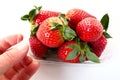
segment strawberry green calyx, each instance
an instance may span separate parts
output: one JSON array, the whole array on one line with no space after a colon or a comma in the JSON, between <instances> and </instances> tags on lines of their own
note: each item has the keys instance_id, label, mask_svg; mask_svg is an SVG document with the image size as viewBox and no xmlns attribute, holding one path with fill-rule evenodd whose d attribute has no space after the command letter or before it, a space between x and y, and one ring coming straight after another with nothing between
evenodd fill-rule
<instances>
[{"instance_id":1,"label":"strawberry green calyx","mask_svg":"<svg viewBox=\"0 0 120 80\"><path fill-rule=\"evenodd\" d=\"M72 44L66 47L67 48L72 48L73 49L70 53L66 58L66 60L71 60L75 59L78 55L80 51L80 46L76 44Z\"/></svg>"},{"instance_id":2,"label":"strawberry green calyx","mask_svg":"<svg viewBox=\"0 0 120 80\"><path fill-rule=\"evenodd\" d=\"M29 13L21 17L21 20L25 21L29 21L31 25L31 29L30 33L31 31L30 36L35 36L38 29L38 25L36 25L34 24L34 20L37 15L42 7L43 6L36 7L38 6L34 6L35 8L29 11Z\"/></svg>"},{"instance_id":3,"label":"strawberry green calyx","mask_svg":"<svg viewBox=\"0 0 120 80\"><path fill-rule=\"evenodd\" d=\"M101 22L105 31L107 31L109 23L109 18L108 14L106 14L102 17Z\"/></svg>"},{"instance_id":4,"label":"strawberry green calyx","mask_svg":"<svg viewBox=\"0 0 120 80\"><path fill-rule=\"evenodd\" d=\"M36 32L37 32L39 26L37 25L33 25L32 27L31 25L31 29L30 33L31 31L30 36L36 36Z\"/></svg>"},{"instance_id":5,"label":"strawberry green calyx","mask_svg":"<svg viewBox=\"0 0 120 80\"><path fill-rule=\"evenodd\" d=\"M76 44L72 44L66 47L68 48L72 48L72 50L68 56L67 55L66 60L71 60L75 59L78 55L80 55L79 59L81 63L85 62L86 58L87 59L91 61L96 63L100 63L100 61L98 57L92 52L91 53L90 48L86 42L81 42L83 41L80 42L76 42Z\"/></svg>"},{"instance_id":6,"label":"strawberry green calyx","mask_svg":"<svg viewBox=\"0 0 120 80\"><path fill-rule=\"evenodd\" d=\"M70 41L74 39L76 35L75 31L73 30L69 27L64 27L62 32L63 34L64 39Z\"/></svg>"},{"instance_id":7,"label":"strawberry green calyx","mask_svg":"<svg viewBox=\"0 0 120 80\"><path fill-rule=\"evenodd\" d=\"M51 27L52 25L51 30L58 30L62 28L62 24L54 22L52 22L51 25Z\"/></svg>"},{"instance_id":8,"label":"strawberry green calyx","mask_svg":"<svg viewBox=\"0 0 120 80\"><path fill-rule=\"evenodd\" d=\"M29 13L21 17L21 20L27 21L27 20L32 24L33 24L33 20L34 20L36 16L39 12L42 7L40 6L41 7L34 6L35 8L29 11Z\"/></svg>"},{"instance_id":9,"label":"strawberry green calyx","mask_svg":"<svg viewBox=\"0 0 120 80\"><path fill-rule=\"evenodd\" d=\"M106 14L102 17L101 21L100 21L103 26L104 31L103 34L106 38L112 38L109 33L107 33L108 28L109 24L109 16L110 15Z\"/></svg>"},{"instance_id":10,"label":"strawberry green calyx","mask_svg":"<svg viewBox=\"0 0 120 80\"><path fill-rule=\"evenodd\" d=\"M94 54L96 53L91 52L89 47L87 43L86 43L85 47L85 51L87 59L93 62L100 63L100 62L99 58Z\"/></svg>"},{"instance_id":11,"label":"strawberry green calyx","mask_svg":"<svg viewBox=\"0 0 120 80\"><path fill-rule=\"evenodd\" d=\"M76 35L75 31L68 26L68 19L64 17L66 16L63 14L62 13L59 17L60 21L61 19L62 24L58 23L54 23L54 22L50 24L52 25L51 30L60 30L64 39L65 40L70 41L74 39Z\"/></svg>"}]
</instances>

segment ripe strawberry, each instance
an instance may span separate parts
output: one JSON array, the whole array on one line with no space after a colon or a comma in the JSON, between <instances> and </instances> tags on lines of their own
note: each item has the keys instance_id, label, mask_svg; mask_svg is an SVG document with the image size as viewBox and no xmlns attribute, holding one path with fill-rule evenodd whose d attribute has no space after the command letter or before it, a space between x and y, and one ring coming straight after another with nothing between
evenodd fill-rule
<instances>
[{"instance_id":1,"label":"ripe strawberry","mask_svg":"<svg viewBox=\"0 0 120 80\"><path fill-rule=\"evenodd\" d=\"M67 62L74 63L83 62L86 60L91 60L91 61L99 63L99 58L105 48L107 43L107 39L104 37L111 38L111 37L107 32L109 20L109 16L107 14L103 16L102 20L101 18L101 23L93 16L83 10L79 9L72 9L68 11L66 15L61 14L60 12L56 12L47 10L41 10L40 11L41 7L36 7L35 5L35 9L33 9L27 14L21 17L22 20L27 20L30 22L31 26L31 35L29 39L30 46L31 50L36 57L41 58L41 59L46 58L47 55L45 54L48 54L52 52L57 52L53 50L58 49L58 56L62 61ZM76 37L76 33L74 32L75 29L77 33L79 38ZM62 16L57 16L60 15ZM72 30L73 28L74 30ZM49 47L49 51L48 49Z\"/></svg>"},{"instance_id":2,"label":"ripe strawberry","mask_svg":"<svg viewBox=\"0 0 120 80\"><path fill-rule=\"evenodd\" d=\"M40 10L34 21L34 23L39 25L46 19L50 17L54 17L60 15L60 14L61 13L52 11L46 10Z\"/></svg>"},{"instance_id":3,"label":"ripe strawberry","mask_svg":"<svg viewBox=\"0 0 120 80\"><path fill-rule=\"evenodd\" d=\"M103 34L99 39L93 42L90 42L89 45L91 49L91 51L95 53L98 57L100 57L105 48L107 44L107 40L104 36Z\"/></svg>"},{"instance_id":4,"label":"ripe strawberry","mask_svg":"<svg viewBox=\"0 0 120 80\"><path fill-rule=\"evenodd\" d=\"M103 33L103 26L102 25L97 19L89 17L90 18L86 18L81 21L77 24L76 31L80 39L87 42L95 41L101 37Z\"/></svg>"},{"instance_id":5,"label":"ripe strawberry","mask_svg":"<svg viewBox=\"0 0 120 80\"><path fill-rule=\"evenodd\" d=\"M37 32L36 35L39 40L45 45L49 47L54 48L61 46L64 42L66 40L72 40L75 36L76 35L74 31L68 27L66 20L62 17L51 17L49 18L48 18L41 23L40 27L39 27Z\"/></svg>"},{"instance_id":6,"label":"ripe strawberry","mask_svg":"<svg viewBox=\"0 0 120 80\"><path fill-rule=\"evenodd\" d=\"M37 57L42 59L46 57L44 56L48 51L48 47L47 47L40 42L35 36L31 36L29 39L30 47L33 54Z\"/></svg>"},{"instance_id":7,"label":"ripe strawberry","mask_svg":"<svg viewBox=\"0 0 120 80\"><path fill-rule=\"evenodd\" d=\"M58 58L65 62L76 63L82 62L81 63L85 61L86 60L91 60L91 61L99 63L99 59L98 58L94 53L90 51L88 44L84 42L79 42L79 40L75 41L69 41L64 44L59 48L58 53Z\"/></svg>"},{"instance_id":8,"label":"ripe strawberry","mask_svg":"<svg viewBox=\"0 0 120 80\"><path fill-rule=\"evenodd\" d=\"M79 9L73 8L75 9L71 9L66 13L66 17L70 19L69 24L70 27L75 30L76 28L76 26L78 23L79 22L85 18L90 17L96 18L95 17L85 11L81 9Z\"/></svg>"},{"instance_id":9,"label":"ripe strawberry","mask_svg":"<svg viewBox=\"0 0 120 80\"><path fill-rule=\"evenodd\" d=\"M68 55L72 52L73 48L68 48L68 46L72 44L76 44L76 42L74 41L71 41L67 42L60 47L58 51L58 58L65 62L75 63L79 63L80 61L79 62L79 57L80 55L75 53L76 55L74 56L77 56L73 59L69 60L66 59Z\"/></svg>"},{"instance_id":10,"label":"ripe strawberry","mask_svg":"<svg viewBox=\"0 0 120 80\"><path fill-rule=\"evenodd\" d=\"M50 17L56 16L60 15L60 12L51 11L47 10L41 10L42 7L40 6L41 7L36 7L35 5L35 9L29 10L31 11L27 14L21 17L22 20L28 20L31 24L32 25L39 25L46 19Z\"/></svg>"},{"instance_id":11,"label":"ripe strawberry","mask_svg":"<svg viewBox=\"0 0 120 80\"><path fill-rule=\"evenodd\" d=\"M107 33L109 22L109 16L110 15L106 14L102 17L101 21L100 21L103 26L104 30L103 35L97 40L93 42L90 42L89 45L91 49L91 51L95 53L98 57L100 57L105 48L107 44L107 40L108 38L112 38L109 33Z\"/></svg>"}]
</instances>

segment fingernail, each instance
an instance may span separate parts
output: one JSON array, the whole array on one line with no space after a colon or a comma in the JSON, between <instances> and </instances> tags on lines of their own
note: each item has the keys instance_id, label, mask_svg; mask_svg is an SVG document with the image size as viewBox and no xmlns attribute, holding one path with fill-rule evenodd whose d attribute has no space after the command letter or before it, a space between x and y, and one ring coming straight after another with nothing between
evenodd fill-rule
<instances>
[{"instance_id":1,"label":"fingernail","mask_svg":"<svg viewBox=\"0 0 120 80\"><path fill-rule=\"evenodd\" d=\"M40 66L40 62L38 60L34 60L34 64Z\"/></svg>"}]
</instances>

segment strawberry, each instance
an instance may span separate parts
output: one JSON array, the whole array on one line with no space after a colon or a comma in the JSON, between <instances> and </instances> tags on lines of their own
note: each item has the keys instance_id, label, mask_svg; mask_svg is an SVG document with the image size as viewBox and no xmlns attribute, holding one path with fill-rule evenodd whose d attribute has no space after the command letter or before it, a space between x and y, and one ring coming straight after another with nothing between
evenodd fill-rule
<instances>
[{"instance_id":1,"label":"strawberry","mask_svg":"<svg viewBox=\"0 0 120 80\"><path fill-rule=\"evenodd\" d=\"M40 42L35 36L31 36L29 39L30 47L33 54L37 57L43 59L45 58L45 55L48 51L48 47L47 47Z\"/></svg>"},{"instance_id":2,"label":"strawberry","mask_svg":"<svg viewBox=\"0 0 120 80\"><path fill-rule=\"evenodd\" d=\"M91 52L87 43L79 41L80 40L75 41L68 41L61 46L58 50L58 58L65 62L76 63L82 62L81 63L88 59L88 60L92 60L91 61L99 63L99 60L97 56L92 52Z\"/></svg>"},{"instance_id":3,"label":"strawberry","mask_svg":"<svg viewBox=\"0 0 120 80\"><path fill-rule=\"evenodd\" d=\"M104 36L103 34L99 39L93 42L90 42L89 45L91 49L91 51L95 53L98 57L100 57L105 48L107 44L107 40Z\"/></svg>"},{"instance_id":4,"label":"strawberry","mask_svg":"<svg viewBox=\"0 0 120 80\"><path fill-rule=\"evenodd\" d=\"M41 10L41 6L39 7L34 6L36 7L33 9L27 14L21 17L22 20L27 20L30 22L31 26L31 32L29 40L30 47L33 54L37 57L43 59L47 57L49 56L47 55L52 55L48 53L51 53L56 52L55 49L59 50L58 51L58 58L65 62L76 63L83 62L87 60L88 60L99 63L99 58L104 50L106 46L107 42L107 38L111 38L111 37L107 32L108 27L109 17L107 14L103 16L103 17L100 22L95 17L83 10L79 9L72 9L67 12L66 15L59 12L52 11L46 10Z\"/></svg>"},{"instance_id":5,"label":"strawberry","mask_svg":"<svg viewBox=\"0 0 120 80\"><path fill-rule=\"evenodd\" d=\"M40 10L34 21L34 23L39 25L46 19L50 17L56 16L61 15L59 14L61 13L52 11L46 10Z\"/></svg>"},{"instance_id":6,"label":"strawberry","mask_svg":"<svg viewBox=\"0 0 120 80\"><path fill-rule=\"evenodd\" d=\"M103 32L103 27L101 23L96 19L94 18L89 17L87 18L86 18L81 21L77 24L76 31L80 39L86 42L96 41L98 39L102 36Z\"/></svg>"},{"instance_id":7,"label":"strawberry","mask_svg":"<svg viewBox=\"0 0 120 80\"><path fill-rule=\"evenodd\" d=\"M73 59L69 60L66 59L67 57L73 49L74 48L68 48L66 47L72 44L76 44L76 42L74 41L69 41L67 42L60 47L58 51L58 58L65 62L75 63L79 63L80 61L79 60L79 56L81 56L77 54L74 56L77 56Z\"/></svg>"},{"instance_id":8,"label":"strawberry","mask_svg":"<svg viewBox=\"0 0 120 80\"><path fill-rule=\"evenodd\" d=\"M90 17L96 18L95 17L85 11L81 9L74 8L67 11L69 12L66 13L66 17L70 19L69 24L69 25L72 29L76 30L76 26L78 23L79 22L85 18Z\"/></svg>"},{"instance_id":9,"label":"strawberry","mask_svg":"<svg viewBox=\"0 0 120 80\"><path fill-rule=\"evenodd\" d=\"M67 24L67 20L63 18L65 18L66 17L62 14L60 15L63 17L52 17L48 18L41 23L40 27L39 27L37 32L36 35L39 40L45 45L49 47L54 48L61 46L64 42L66 40L71 40L76 36L75 32L71 29L69 27Z\"/></svg>"},{"instance_id":10,"label":"strawberry","mask_svg":"<svg viewBox=\"0 0 120 80\"><path fill-rule=\"evenodd\" d=\"M41 10L42 7L41 6L39 7L35 6L35 8L31 10L30 11L29 13L21 17L22 20L28 20L31 24L32 25L39 25L46 19L50 17L56 16L60 15L60 12L51 11L47 10Z\"/></svg>"},{"instance_id":11,"label":"strawberry","mask_svg":"<svg viewBox=\"0 0 120 80\"><path fill-rule=\"evenodd\" d=\"M103 26L104 30L103 35L97 40L93 42L90 42L89 45L90 47L92 52L94 52L99 58L102 54L102 53L104 50L107 44L107 39L109 38L113 38L110 36L111 35L107 33L109 21L109 17L108 14L106 14L102 17L101 21L100 21Z\"/></svg>"}]
</instances>

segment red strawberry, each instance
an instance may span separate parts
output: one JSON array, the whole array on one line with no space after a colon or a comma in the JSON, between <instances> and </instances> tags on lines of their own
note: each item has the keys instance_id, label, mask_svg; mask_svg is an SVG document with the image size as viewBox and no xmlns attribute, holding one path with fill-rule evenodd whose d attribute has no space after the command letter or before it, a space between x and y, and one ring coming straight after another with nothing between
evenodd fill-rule
<instances>
[{"instance_id":1,"label":"red strawberry","mask_svg":"<svg viewBox=\"0 0 120 80\"><path fill-rule=\"evenodd\" d=\"M30 47L33 54L37 57L42 59L46 57L44 56L48 51L48 47L47 47L40 42L35 36L31 36L29 39Z\"/></svg>"},{"instance_id":2,"label":"red strawberry","mask_svg":"<svg viewBox=\"0 0 120 80\"><path fill-rule=\"evenodd\" d=\"M69 24L70 27L75 30L76 28L76 26L78 23L79 22L85 18L90 17L96 18L95 17L83 10L74 8L75 9L71 9L66 13L66 17L70 19Z\"/></svg>"},{"instance_id":3,"label":"red strawberry","mask_svg":"<svg viewBox=\"0 0 120 80\"><path fill-rule=\"evenodd\" d=\"M48 18L41 23L40 27L39 27L37 32L36 35L39 40L45 45L49 47L54 48L61 46L64 42L64 40L72 40L75 36L75 32L67 26L66 22L64 21L63 17L51 17L49 18Z\"/></svg>"},{"instance_id":4,"label":"red strawberry","mask_svg":"<svg viewBox=\"0 0 120 80\"><path fill-rule=\"evenodd\" d=\"M60 12L51 11L47 10L41 10L42 7L40 6L41 7L36 7L35 5L35 8L31 10L30 11L29 13L21 17L22 20L27 20L33 25L39 25L46 19L50 17L56 16L60 15Z\"/></svg>"},{"instance_id":5,"label":"red strawberry","mask_svg":"<svg viewBox=\"0 0 120 80\"><path fill-rule=\"evenodd\" d=\"M89 44L90 47L92 52L93 52L99 57L100 57L105 48L107 44L107 40L104 36L103 34L97 41L91 42Z\"/></svg>"},{"instance_id":6,"label":"red strawberry","mask_svg":"<svg viewBox=\"0 0 120 80\"><path fill-rule=\"evenodd\" d=\"M80 57L79 53L78 56L76 53L76 57L74 59L70 60L66 60L67 56L70 54L73 49L74 48L67 48L68 46L72 44L76 44L76 42L74 41L70 41L68 42L67 42L59 48L58 53L58 58L65 62L75 63L79 63L80 62L79 59L79 55Z\"/></svg>"},{"instance_id":7,"label":"red strawberry","mask_svg":"<svg viewBox=\"0 0 120 80\"><path fill-rule=\"evenodd\" d=\"M58 58L65 62L76 63L80 62L84 62L86 60L91 60L91 61L99 63L99 59L98 58L95 54L91 52L88 45L86 44L88 43L82 42L76 41L78 42L74 41L70 41L68 42L67 42L59 48L58 53Z\"/></svg>"},{"instance_id":8,"label":"red strawberry","mask_svg":"<svg viewBox=\"0 0 120 80\"><path fill-rule=\"evenodd\" d=\"M100 21L103 26L104 30L103 35L97 40L93 42L90 42L89 45L91 49L91 51L95 53L98 57L100 57L105 48L107 44L107 40L108 38L112 38L109 33L107 33L109 22L109 16L110 15L106 14L102 17L101 21Z\"/></svg>"},{"instance_id":9,"label":"red strawberry","mask_svg":"<svg viewBox=\"0 0 120 80\"><path fill-rule=\"evenodd\" d=\"M52 22L54 22L62 24L59 18L55 17L51 17L53 18L49 18L44 21L43 22L38 29L37 33L36 34L37 38L45 45L51 47L58 47L62 45L64 41L64 39L63 38L60 30L51 30L52 26L52 24L51 26Z\"/></svg>"},{"instance_id":10,"label":"red strawberry","mask_svg":"<svg viewBox=\"0 0 120 80\"><path fill-rule=\"evenodd\" d=\"M44 10L40 10L40 11L36 17L34 21L34 23L39 25L46 19L50 17L52 17L60 15L60 14L61 13L52 11Z\"/></svg>"},{"instance_id":11,"label":"red strawberry","mask_svg":"<svg viewBox=\"0 0 120 80\"><path fill-rule=\"evenodd\" d=\"M90 18L86 18L81 21L77 24L76 31L80 39L87 42L95 41L101 37L103 33L103 26L102 25L97 19L89 17Z\"/></svg>"}]
</instances>

